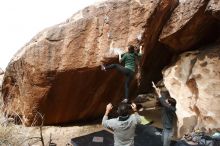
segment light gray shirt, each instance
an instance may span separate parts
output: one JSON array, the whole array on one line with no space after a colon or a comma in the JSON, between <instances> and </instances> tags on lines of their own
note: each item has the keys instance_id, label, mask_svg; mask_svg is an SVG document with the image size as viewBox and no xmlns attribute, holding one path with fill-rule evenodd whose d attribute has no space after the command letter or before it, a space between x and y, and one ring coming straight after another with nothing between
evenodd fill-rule
<instances>
[{"instance_id":1,"label":"light gray shirt","mask_svg":"<svg viewBox=\"0 0 220 146\"><path fill-rule=\"evenodd\" d=\"M108 119L108 116L104 116L102 120L102 124L105 128L109 128L113 130L114 132L114 146L134 146L134 139L136 126L141 123L141 120L139 115L136 111L134 114L130 115L128 119L124 121L119 121L119 118Z\"/></svg>"}]
</instances>

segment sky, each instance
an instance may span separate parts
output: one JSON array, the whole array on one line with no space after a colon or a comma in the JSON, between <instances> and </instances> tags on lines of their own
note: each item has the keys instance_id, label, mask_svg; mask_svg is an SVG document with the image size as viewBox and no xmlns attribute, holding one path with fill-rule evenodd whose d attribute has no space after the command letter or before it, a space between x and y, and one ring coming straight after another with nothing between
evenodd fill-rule
<instances>
[{"instance_id":1,"label":"sky","mask_svg":"<svg viewBox=\"0 0 220 146\"><path fill-rule=\"evenodd\" d=\"M70 17L79 10L100 0L0 0L0 20L1 18L0 25L0 68L5 69L10 61L17 51L21 48L28 42L39 32L45 28L52 26L59 23L63 22Z\"/></svg>"}]
</instances>

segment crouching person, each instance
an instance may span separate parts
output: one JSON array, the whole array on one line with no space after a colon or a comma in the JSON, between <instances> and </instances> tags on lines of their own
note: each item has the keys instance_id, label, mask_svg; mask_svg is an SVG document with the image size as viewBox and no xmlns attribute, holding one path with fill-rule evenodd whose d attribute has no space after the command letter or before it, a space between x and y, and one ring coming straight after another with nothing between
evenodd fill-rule
<instances>
[{"instance_id":1,"label":"crouching person","mask_svg":"<svg viewBox=\"0 0 220 146\"><path fill-rule=\"evenodd\" d=\"M139 114L137 113L136 104L132 103L131 105L125 104L127 103L122 103L118 106L118 110L117 111L119 115L117 118L109 119L108 120L108 115L112 109L113 107L111 103L109 103L106 107L106 111L102 121L102 125L106 128L109 128L113 130L114 134L114 146L134 146L134 139L136 126L141 123L141 120ZM130 105L134 113L132 114L130 114Z\"/></svg>"}]
</instances>

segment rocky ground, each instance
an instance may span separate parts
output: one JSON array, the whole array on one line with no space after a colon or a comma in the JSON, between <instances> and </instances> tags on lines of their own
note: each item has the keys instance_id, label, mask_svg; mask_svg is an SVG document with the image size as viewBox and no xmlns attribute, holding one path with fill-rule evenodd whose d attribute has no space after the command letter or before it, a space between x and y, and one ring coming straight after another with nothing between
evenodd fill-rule
<instances>
[{"instance_id":1,"label":"rocky ground","mask_svg":"<svg viewBox=\"0 0 220 146\"><path fill-rule=\"evenodd\" d=\"M88 134L97 131L99 131L103 127L99 124L93 124L95 125L81 126L69 126L65 127L55 126L44 126L42 132L45 144L48 145L50 138L54 144L55 143L59 146L65 145L70 142L71 138L72 138ZM26 145L30 144L33 145L33 144L41 146L42 145L40 139L40 128L38 127L26 127L19 125L14 125L12 124L4 128L3 126L0 127L1 131L0 139L2 143L1 144L5 141L5 144L9 143L13 145L13 146L20 145Z\"/></svg>"}]
</instances>

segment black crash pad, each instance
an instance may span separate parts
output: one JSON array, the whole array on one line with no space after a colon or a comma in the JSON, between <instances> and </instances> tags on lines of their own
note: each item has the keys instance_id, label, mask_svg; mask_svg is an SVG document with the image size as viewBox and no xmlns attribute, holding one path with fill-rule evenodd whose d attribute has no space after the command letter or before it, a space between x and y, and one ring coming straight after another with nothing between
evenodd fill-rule
<instances>
[{"instance_id":1,"label":"black crash pad","mask_svg":"<svg viewBox=\"0 0 220 146\"><path fill-rule=\"evenodd\" d=\"M73 144L73 146L114 146L114 141L113 134L105 130L100 130L102 131L95 132L84 136L73 138L71 140L71 144Z\"/></svg>"},{"instance_id":2,"label":"black crash pad","mask_svg":"<svg viewBox=\"0 0 220 146\"><path fill-rule=\"evenodd\" d=\"M73 144L75 146L114 146L114 140L113 135L111 132L104 130L100 130L102 131L95 132L84 136L73 138L71 140L71 144ZM134 141L134 145L137 146L162 146L161 137L161 135L156 135L155 132L159 133L163 130L154 127L150 125L138 125L136 131L136 135ZM175 142L173 141L172 140L171 146L174 146Z\"/></svg>"}]
</instances>

